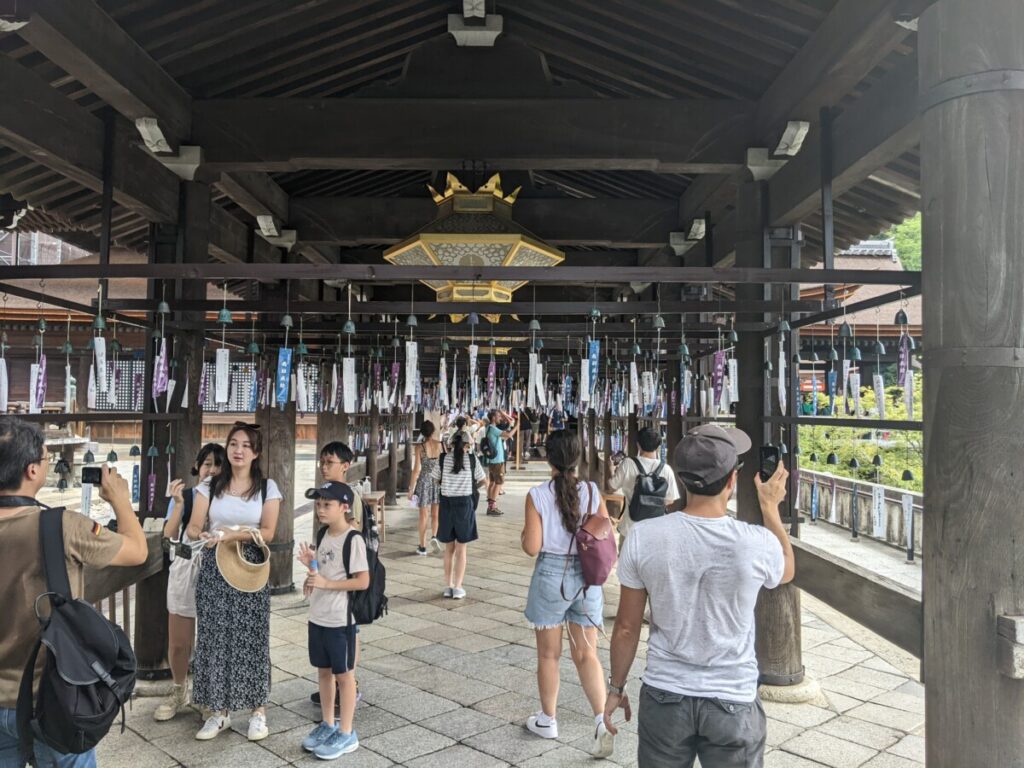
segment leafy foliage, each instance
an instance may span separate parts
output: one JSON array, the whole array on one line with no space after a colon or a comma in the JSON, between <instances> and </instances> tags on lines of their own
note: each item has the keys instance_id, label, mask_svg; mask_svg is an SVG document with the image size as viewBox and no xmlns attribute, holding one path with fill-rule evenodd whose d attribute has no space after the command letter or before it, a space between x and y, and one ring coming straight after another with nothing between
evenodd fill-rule
<instances>
[{"instance_id":1,"label":"leafy foliage","mask_svg":"<svg viewBox=\"0 0 1024 768\"><path fill-rule=\"evenodd\" d=\"M893 240L897 250L897 254L904 269L915 271L920 270L922 266L921 225L921 214L917 213L916 215L900 224L893 227L880 235L881 238Z\"/></svg>"}]
</instances>

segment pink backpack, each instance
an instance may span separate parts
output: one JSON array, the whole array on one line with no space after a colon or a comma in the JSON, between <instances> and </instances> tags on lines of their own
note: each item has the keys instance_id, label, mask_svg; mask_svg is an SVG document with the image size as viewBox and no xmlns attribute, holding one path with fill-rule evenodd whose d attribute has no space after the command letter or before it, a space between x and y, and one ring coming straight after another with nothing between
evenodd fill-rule
<instances>
[{"instance_id":1,"label":"pink backpack","mask_svg":"<svg viewBox=\"0 0 1024 768\"><path fill-rule=\"evenodd\" d=\"M613 527L610 519L597 514L598 509L596 487L592 482L587 485L593 511L585 514L574 536L585 585L584 590L590 586L599 587L605 583L617 559L617 551ZM569 552L571 555L571 542Z\"/></svg>"}]
</instances>

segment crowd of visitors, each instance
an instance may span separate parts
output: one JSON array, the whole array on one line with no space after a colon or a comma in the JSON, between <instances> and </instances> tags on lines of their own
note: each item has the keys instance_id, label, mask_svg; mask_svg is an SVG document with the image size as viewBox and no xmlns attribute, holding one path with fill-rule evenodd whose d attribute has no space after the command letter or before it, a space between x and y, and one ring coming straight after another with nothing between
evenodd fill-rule
<instances>
[{"instance_id":1,"label":"crowd of visitors","mask_svg":"<svg viewBox=\"0 0 1024 768\"><path fill-rule=\"evenodd\" d=\"M646 613L651 633L638 708L639 765L652 768L693 764L697 758L705 768L762 765L766 719L757 696L758 670L754 646L754 606L759 592L793 579L794 554L779 516L788 474L782 464L769 480L755 479L764 526L740 523L727 512L750 441L744 433L710 424L693 429L665 456L657 429L638 432L638 456L618 461L610 484L626 498L621 518L612 522L598 485L577 478L582 449L577 433L565 428L565 414L557 410L458 416L450 429L426 419L421 426L407 493L418 514L418 555L444 552L444 598L464 600L468 545L479 538L477 508L482 489L487 494L487 515L498 515L510 439L517 435L539 447L551 476L526 494L521 549L536 560L523 615L535 634L539 709L524 725L539 738L557 739L561 655L566 634L575 671L594 715L591 751L599 759L613 755L619 709L628 721L634 713L625 691ZM283 493L261 467L264 438L258 425L236 422L223 445L204 444L191 467L195 487L173 479L164 533L172 552L167 591L171 693L154 711L155 720L168 720L192 708L201 710L205 721L194 738L211 740L230 727L232 712L248 713L248 739L259 742L270 734L265 712L270 696L270 591L268 583L240 584L229 563L268 564ZM308 571L302 590L309 601L308 654L320 685L312 700L321 707L321 721L301 744L318 758L332 760L359 748L355 719L359 646L353 596L369 592L373 568L368 540L377 530L356 490L345 482L355 454L343 442L325 444L319 454L320 485L308 491L320 528L315 543L300 543L297 558ZM0 554L6 566L0 584L14 599L0 636L0 768L21 765L33 752L38 765L94 767L93 751L64 753L28 736L18 717L18 692L39 631L33 607L50 580L38 552L46 550L38 492L46 481L48 458L39 428L12 418L0 420ZM104 466L99 491L118 519L116 533L77 513L63 511L63 549L73 597L82 595L82 567L138 564L149 551L124 478ZM604 582L616 556L620 594L607 677L596 648L604 627Z\"/></svg>"}]
</instances>

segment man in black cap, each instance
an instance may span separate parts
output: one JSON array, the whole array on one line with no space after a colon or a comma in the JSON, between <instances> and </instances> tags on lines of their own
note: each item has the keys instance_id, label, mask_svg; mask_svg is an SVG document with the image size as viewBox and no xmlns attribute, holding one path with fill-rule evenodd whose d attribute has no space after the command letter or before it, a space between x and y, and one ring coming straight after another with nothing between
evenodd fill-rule
<instances>
[{"instance_id":1,"label":"man in black cap","mask_svg":"<svg viewBox=\"0 0 1024 768\"><path fill-rule=\"evenodd\" d=\"M755 654L754 607L761 587L772 589L794 577L794 554L779 514L779 505L785 496L787 472L782 463L767 483L755 478L764 527L743 523L728 515L727 504L736 490L741 455L749 451L752 442L744 432L711 424L689 431L674 450L673 465L688 494L684 511L636 523L626 540L617 569L622 591L611 646L611 672L605 714L606 727L616 733L610 717L621 706L630 719L630 704L623 690L635 656L647 598L651 601L651 624L647 662L640 694L638 762L641 768L691 767L698 756L703 768L758 768L762 766L767 720L757 696L758 666Z\"/></svg>"}]
</instances>

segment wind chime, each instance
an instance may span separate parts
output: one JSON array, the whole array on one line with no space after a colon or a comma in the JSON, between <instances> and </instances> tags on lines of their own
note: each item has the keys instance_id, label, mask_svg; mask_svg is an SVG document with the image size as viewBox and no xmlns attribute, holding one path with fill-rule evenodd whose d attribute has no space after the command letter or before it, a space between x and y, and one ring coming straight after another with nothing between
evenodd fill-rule
<instances>
[{"instance_id":1,"label":"wind chime","mask_svg":"<svg viewBox=\"0 0 1024 768\"><path fill-rule=\"evenodd\" d=\"M839 336L842 340L843 350L842 368L843 372L843 392L844 414L860 417L860 371L853 369L853 363L859 363L862 358L860 350L856 345L852 328L846 318L846 309L844 305L844 318L839 331ZM847 347L848 341L851 347L848 351Z\"/></svg>"},{"instance_id":2,"label":"wind chime","mask_svg":"<svg viewBox=\"0 0 1024 768\"><path fill-rule=\"evenodd\" d=\"M220 347L215 351L214 400L218 412L226 411L230 396L230 352L226 345L226 328L234 322L231 311L227 307L227 281L222 284L222 307L218 314L217 323L221 328Z\"/></svg>"},{"instance_id":3,"label":"wind chime","mask_svg":"<svg viewBox=\"0 0 1024 768\"><path fill-rule=\"evenodd\" d=\"M787 359L785 345L787 335L791 333L792 329L785 313L785 295L781 300L780 320L777 328L778 342L778 364L779 368L777 382L780 415L786 416L787 406L792 407L795 413L799 406L799 402L788 403L789 397L786 364ZM785 437L786 429L785 425L779 424L779 449L781 457L789 454L789 447ZM798 349L792 349L791 363L793 367L794 380L799 381L800 357Z\"/></svg>"},{"instance_id":4,"label":"wind chime","mask_svg":"<svg viewBox=\"0 0 1024 768\"><path fill-rule=\"evenodd\" d=\"M290 310L290 285L286 283L286 311L281 320L280 326L284 328L284 344L279 348L276 379L276 404L282 412L286 409L289 398L292 368L293 351L288 345L289 334L294 325Z\"/></svg>"},{"instance_id":5,"label":"wind chime","mask_svg":"<svg viewBox=\"0 0 1024 768\"><path fill-rule=\"evenodd\" d=\"M170 411L170 405L176 384L176 370L179 361L173 358L168 366L169 349L166 345L166 319L170 312L169 306L165 299L166 291L166 283L162 287L162 297L156 311L156 316L159 326L155 333L155 337L160 339L160 346L155 360L153 390L154 407L158 411L157 399L161 394L166 394L166 409ZM142 404L143 377L141 373L133 376L134 409L141 408ZM187 406L187 378L181 402Z\"/></svg>"},{"instance_id":6,"label":"wind chime","mask_svg":"<svg viewBox=\"0 0 1024 768\"><path fill-rule=\"evenodd\" d=\"M909 320L906 312L907 300L901 294L901 306L894 319L894 324L900 327L900 337L898 343L898 361L897 370L898 384L902 387L906 412L906 419L910 420L914 419L914 373L911 356L916 347L915 343L908 330ZM909 466L910 444L909 436L904 432L905 457L906 467L902 475L903 482L914 482L914 475ZM908 559L912 561L912 538L911 547L908 551Z\"/></svg>"},{"instance_id":7,"label":"wind chime","mask_svg":"<svg viewBox=\"0 0 1024 768\"><path fill-rule=\"evenodd\" d=\"M692 400L692 388L691 353L686 339L685 326L686 316L683 312L680 316L680 326L681 332L680 343L677 349L679 357L679 408L677 413L682 416L687 415L690 409Z\"/></svg>"},{"instance_id":8,"label":"wind chime","mask_svg":"<svg viewBox=\"0 0 1024 768\"><path fill-rule=\"evenodd\" d=\"M347 287L347 319L342 329L347 341L347 352L342 361L342 376L341 385L342 389L341 406L346 414L356 413L358 409L357 402L358 384L356 374L355 359L352 352L352 340L356 332L356 328L351 316L352 296L352 286L350 282Z\"/></svg>"},{"instance_id":9,"label":"wind chime","mask_svg":"<svg viewBox=\"0 0 1024 768\"><path fill-rule=\"evenodd\" d=\"M37 302L37 310L40 316L37 321L37 332L32 339L35 347L35 362L30 366L29 407L29 413L41 413L45 402L47 380L46 371L47 362L45 353L44 342L47 326L46 321L42 314L42 302ZM44 281L40 281L40 293L45 289Z\"/></svg>"},{"instance_id":10,"label":"wind chime","mask_svg":"<svg viewBox=\"0 0 1024 768\"><path fill-rule=\"evenodd\" d=\"M262 379L260 361L261 350L259 344L256 340L256 313L251 313L251 319L250 340L245 351L250 357L250 365L251 371L247 407L247 411L255 413L261 403L260 390Z\"/></svg>"}]
</instances>

